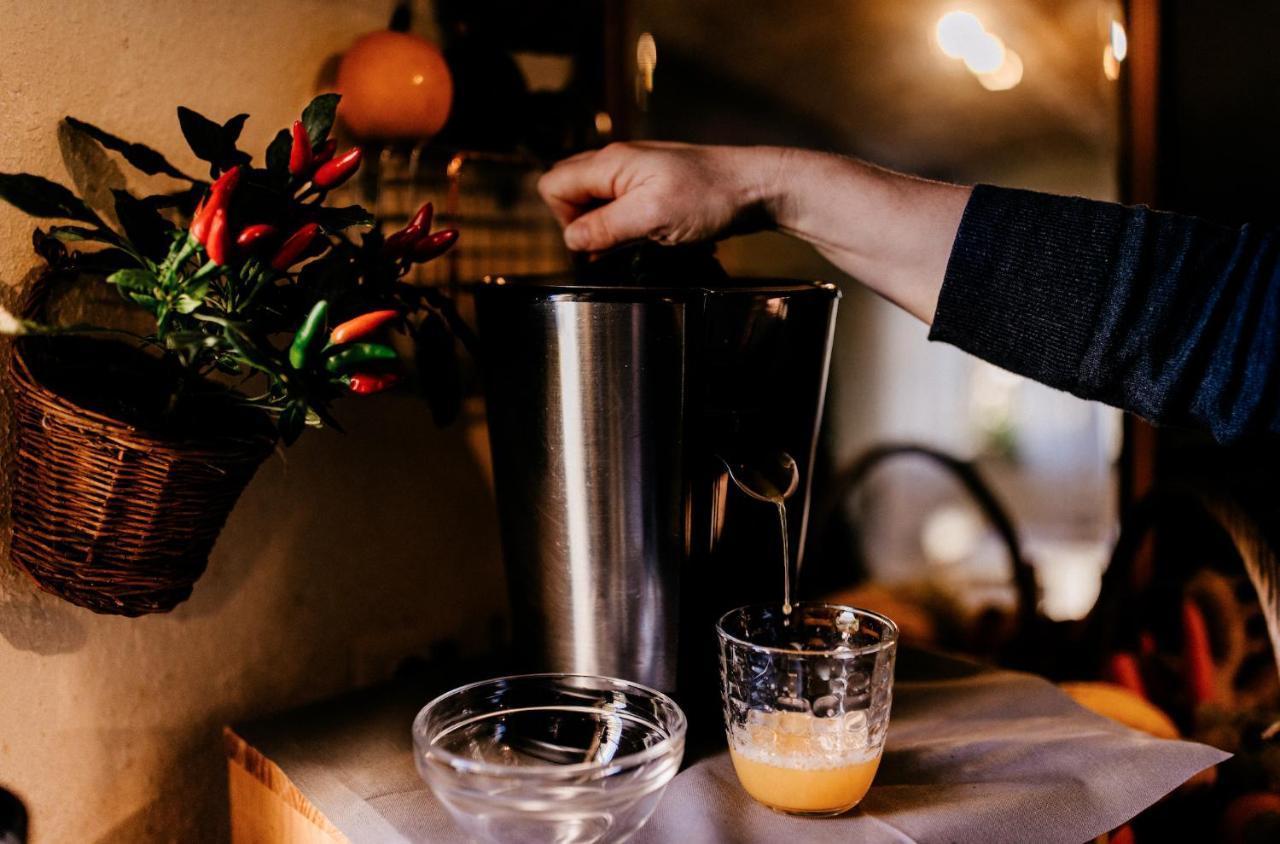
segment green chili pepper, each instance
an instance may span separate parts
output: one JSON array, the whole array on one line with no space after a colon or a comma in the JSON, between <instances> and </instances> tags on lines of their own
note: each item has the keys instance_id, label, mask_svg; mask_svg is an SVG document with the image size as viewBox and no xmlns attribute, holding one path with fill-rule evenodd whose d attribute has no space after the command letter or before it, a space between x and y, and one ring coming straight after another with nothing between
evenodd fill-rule
<instances>
[{"instance_id":1,"label":"green chili pepper","mask_svg":"<svg viewBox=\"0 0 1280 844\"><path fill-rule=\"evenodd\" d=\"M336 373L357 365L382 361L394 361L398 356L392 347L386 345L373 343L355 343L339 347L330 356L325 359L324 366L328 371Z\"/></svg>"},{"instance_id":2,"label":"green chili pepper","mask_svg":"<svg viewBox=\"0 0 1280 844\"><path fill-rule=\"evenodd\" d=\"M288 356L291 364L294 368L300 370L306 367L320 339L324 336L322 330L325 323L328 311L328 304L326 300L319 300L313 307L296 334L290 347Z\"/></svg>"}]
</instances>

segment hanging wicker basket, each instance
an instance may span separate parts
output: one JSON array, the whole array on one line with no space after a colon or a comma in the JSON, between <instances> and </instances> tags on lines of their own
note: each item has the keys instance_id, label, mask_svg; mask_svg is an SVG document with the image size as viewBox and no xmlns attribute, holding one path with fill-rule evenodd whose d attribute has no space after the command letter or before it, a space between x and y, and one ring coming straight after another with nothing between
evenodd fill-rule
<instances>
[{"instance_id":1,"label":"hanging wicker basket","mask_svg":"<svg viewBox=\"0 0 1280 844\"><path fill-rule=\"evenodd\" d=\"M11 401L16 447L13 471L11 559L42 589L95 612L131 616L168 611L189 597L225 520L248 482L275 444L272 430L257 413L235 415L197 426L199 431L152 433L141 426L120 420L128 414L110 413L71 399L66 383L96 378L106 365L101 359L84 361L84 347L66 338L25 338L15 343L10 364ZM117 368L112 391L130 379ZM98 349L116 348L147 358L122 345L101 343ZM77 362L69 367L65 344L72 344ZM133 380L145 382L149 374L144 368Z\"/></svg>"}]
</instances>

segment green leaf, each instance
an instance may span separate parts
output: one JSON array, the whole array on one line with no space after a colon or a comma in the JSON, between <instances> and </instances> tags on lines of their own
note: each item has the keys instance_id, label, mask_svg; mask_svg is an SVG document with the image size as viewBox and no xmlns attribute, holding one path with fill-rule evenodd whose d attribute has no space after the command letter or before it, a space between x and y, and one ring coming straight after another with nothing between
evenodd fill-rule
<instances>
[{"instance_id":1,"label":"green leaf","mask_svg":"<svg viewBox=\"0 0 1280 844\"><path fill-rule=\"evenodd\" d=\"M194 298L185 294L181 294L178 298L174 306L174 310L178 313L183 314L190 314L200 307L203 303L203 298Z\"/></svg>"},{"instance_id":2,"label":"green leaf","mask_svg":"<svg viewBox=\"0 0 1280 844\"><path fill-rule=\"evenodd\" d=\"M316 404L311 407L310 413L308 415L309 419L314 416L316 420L332 428L341 433L345 433L344 429L338 421L332 415L324 405Z\"/></svg>"},{"instance_id":3,"label":"green leaf","mask_svg":"<svg viewBox=\"0 0 1280 844\"><path fill-rule=\"evenodd\" d=\"M296 401L287 406L280 415L277 423L281 438L285 445L290 445L298 439L306 424L307 410L305 403Z\"/></svg>"},{"instance_id":4,"label":"green leaf","mask_svg":"<svg viewBox=\"0 0 1280 844\"><path fill-rule=\"evenodd\" d=\"M344 254L341 250L335 249L315 260L304 265L300 272L296 288L304 290L313 297L307 307L316 299L323 298L329 300L332 305L345 304L349 297L356 293L358 274L357 267L349 255Z\"/></svg>"},{"instance_id":5,"label":"green leaf","mask_svg":"<svg viewBox=\"0 0 1280 844\"><path fill-rule=\"evenodd\" d=\"M113 189L116 215L128 239L141 254L153 260L161 260L169 250L172 240L169 234L174 227L172 223L165 219L146 201L135 198L125 190Z\"/></svg>"},{"instance_id":6,"label":"green leaf","mask_svg":"<svg viewBox=\"0 0 1280 844\"><path fill-rule=\"evenodd\" d=\"M119 238L115 233L108 230L92 229L76 226L51 226L48 232L49 235L65 243L87 241L114 244L119 242Z\"/></svg>"},{"instance_id":7,"label":"green leaf","mask_svg":"<svg viewBox=\"0 0 1280 844\"><path fill-rule=\"evenodd\" d=\"M373 226L375 217L369 211L358 205L334 207L313 205L306 207L307 211L306 216L308 220L316 222L330 231L339 231L354 226Z\"/></svg>"},{"instance_id":8,"label":"green leaf","mask_svg":"<svg viewBox=\"0 0 1280 844\"><path fill-rule=\"evenodd\" d=\"M184 296L198 300L203 301L207 296L211 287L212 282L211 278L206 277L188 285L183 292ZM182 311L188 313L191 311Z\"/></svg>"},{"instance_id":9,"label":"green leaf","mask_svg":"<svg viewBox=\"0 0 1280 844\"><path fill-rule=\"evenodd\" d=\"M290 130L282 129L276 135L266 150L265 158L267 170L274 176L287 176L292 143Z\"/></svg>"},{"instance_id":10,"label":"green leaf","mask_svg":"<svg viewBox=\"0 0 1280 844\"><path fill-rule=\"evenodd\" d=\"M216 370L222 373L233 376L240 375L243 371L237 363L232 359L220 357L214 361L214 366Z\"/></svg>"},{"instance_id":11,"label":"green leaf","mask_svg":"<svg viewBox=\"0 0 1280 844\"><path fill-rule=\"evenodd\" d=\"M333 124L336 111L340 98L339 94L329 93L319 95L312 100L304 110L301 118L311 143L315 147L325 141Z\"/></svg>"},{"instance_id":12,"label":"green leaf","mask_svg":"<svg viewBox=\"0 0 1280 844\"><path fill-rule=\"evenodd\" d=\"M247 115L237 115L221 125L188 108L179 106L177 111L181 129L192 151L200 158L210 163L211 177L238 164L247 164L251 159L247 154L237 149L235 145Z\"/></svg>"},{"instance_id":13,"label":"green leaf","mask_svg":"<svg viewBox=\"0 0 1280 844\"><path fill-rule=\"evenodd\" d=\"M127 293L128 298L147 309L154 312L157 308L160 302L154 297L142 293L132 292Z\"/></svg>"},{"instance_id":14,"label":"green leaf","mask_svg":"<svg viewBox=\"0 0 1280 844\"><path fill-rule=\"evenodd\" d=\"M270 355L264 352L252 338L236 324L226 320L217 320L216 324L221 325L227 341L235 351L238 358L244 364L274 376L283 368L283 364L273 361Z\"/></svg>"},{"instance_id":15,"label":"green leaf","mask_svg":"<svg viewBox=\"0 0 1280 844\"><path fill-rule=\"evenodd\" d=\"M52 268L63 268L68 261L68 252L63 243L38 227L34 227L32 235L32 243L34 251Z\"/></svg>"},{"instance_id":16,"label":"green leaf","mask_svg":"<svg viewBox=\"0 0 1280 844\"><path fill-rule=\"evenodd\" d=\"M140 200L155 210L174 208L184 215L190 216L199 200L208 188L209 184L203 181L194 181L191 188L170 193L156 194L144 197Z\"/></svg>"},{"instance_id":17,"label":"green leaf","mask_svg":"<svg viewBox=\"0 0 1280 844\"><path fill-rule=\"evenodd\" d=\"M102 221L85 203L66 187L42 177L23 173L12 174L0 173L0 200L6 201L22 211L32 216L48 218L63 218L101 225Z\"/></svg>"},{"instance_id":18,"label":"green leaf","mask_svg":"<svg viewBox=\"0 0 1280 844\"><path fill-rule=\"evenodd\" d=\"M149 175L162 174L192 182L197 181L179 170L165 159L162 154L144 145L126 141L93 125L67 115L63 120L71 127L89 136L105 148L120 153L127 162L140 171Z\"/></svg>"},{"instance_id":19,"label":"green leaf","mask_svg":"<svg viewBox=\"0 0 1280 844\"><path fill-rule=\"evenodd\" d=\"M107 282L131 293L150 294L158 285L158 279L151 271L143 269L124 269L113 273L107 278Z\"/></svg>"}]
</instances>

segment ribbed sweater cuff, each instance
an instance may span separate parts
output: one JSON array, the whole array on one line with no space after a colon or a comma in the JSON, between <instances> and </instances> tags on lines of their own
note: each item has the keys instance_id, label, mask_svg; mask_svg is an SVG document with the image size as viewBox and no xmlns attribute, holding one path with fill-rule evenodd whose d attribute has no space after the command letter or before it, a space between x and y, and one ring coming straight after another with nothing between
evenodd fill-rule
<instances>
[{"instance_id":1,"label":"ribbed sweater cuff","mask_svg":"<svg viewBox=\"0 0 1280 844\"><path fill-rule=\"evenodd\" d=\"M954 243L929 337L933 340L947 342L999 366L1066 390L1076 388L1105 292L1108 265L1112 258L1124 208L1094 201L981 185L973 190Z\"/></svg>"}]
</instances>

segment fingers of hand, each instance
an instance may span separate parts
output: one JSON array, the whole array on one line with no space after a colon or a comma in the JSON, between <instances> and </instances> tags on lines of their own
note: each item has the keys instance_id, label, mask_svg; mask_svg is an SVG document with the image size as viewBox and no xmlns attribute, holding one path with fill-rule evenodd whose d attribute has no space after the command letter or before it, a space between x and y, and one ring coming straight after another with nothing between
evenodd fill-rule
<instances>
[{"instance_id":1,"label":"fingers of hand","mask_svg":"<svg viewBox=\"0 0 1280 844\"><path fill-rule=\"evenodd\" d=\"M601 200L611 200L615 198L615 185L618 172L618 164L615 156L606 156L603 151L590 151L573 156L556 164L539 179L538 186L539 193L562 225L567 225Z\"/></svg>"},{"instance_id":2,"label":"fingers of hand","mask_svg":"<svg viewBox=\"0 0 1280 844\"><path fill-rule=\"evenodd\" d=\"M654 204L638 192L624 194L613 202L579 216L565 228L564 235L566 246L572 251L599 251L629 241L642 239L653 235L659 222L653 212Z\"/></svg>"}]
</instances>

